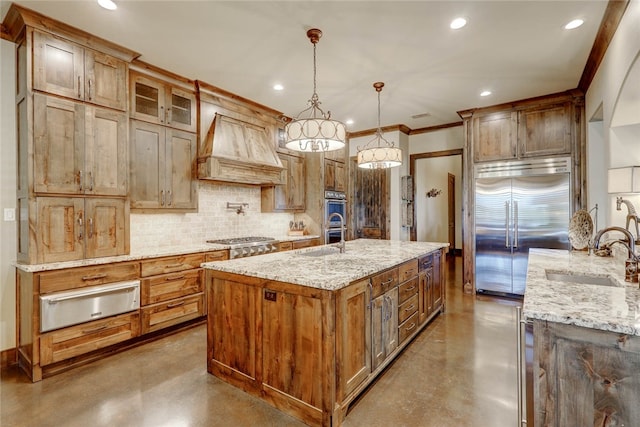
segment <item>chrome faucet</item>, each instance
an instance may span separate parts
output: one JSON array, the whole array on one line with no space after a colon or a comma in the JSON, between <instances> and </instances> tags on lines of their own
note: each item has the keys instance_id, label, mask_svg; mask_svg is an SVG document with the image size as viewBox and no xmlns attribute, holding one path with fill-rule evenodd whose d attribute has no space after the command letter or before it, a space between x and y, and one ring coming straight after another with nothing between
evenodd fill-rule
<instances>
[{"instance_id":1,"label":"chrome faucet","mask_svg":"<svg viewBox=\"0 0 640 427\"><path fill-rule=\"evenodd\" d=\"M339 218L340 222L340 239L341 239L337 247L339 247L340 251L340 253L344 253L345 251L344 228L344 220L343 216L339 213L338 212L334 212L329 215L329 216L326 223L330 223L331 219L336 216Z\"/></svg>"}]
</instances>

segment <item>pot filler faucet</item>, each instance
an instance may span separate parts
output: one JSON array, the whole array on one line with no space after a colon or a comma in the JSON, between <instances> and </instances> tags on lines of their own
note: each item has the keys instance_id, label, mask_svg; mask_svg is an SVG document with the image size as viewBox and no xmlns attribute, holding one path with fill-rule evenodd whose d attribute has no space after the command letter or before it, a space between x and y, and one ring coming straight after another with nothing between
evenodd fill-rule
<instances>
[{"instance_id":1,"label":"pot filler faucet","mask_svg":"<svg viewBox=\"0 0 640 427\"><path fill-rule=\"evenodd\" d=\"M338 217L340 221L340 233L341 239L337 246L340 250L340 254L345 252L344 228L344 219L342 215L337 212L333 212L335 213L330 214L327 220L327 223L331 223L330 222L333 217Z\"/></svg>"}]
</instances>

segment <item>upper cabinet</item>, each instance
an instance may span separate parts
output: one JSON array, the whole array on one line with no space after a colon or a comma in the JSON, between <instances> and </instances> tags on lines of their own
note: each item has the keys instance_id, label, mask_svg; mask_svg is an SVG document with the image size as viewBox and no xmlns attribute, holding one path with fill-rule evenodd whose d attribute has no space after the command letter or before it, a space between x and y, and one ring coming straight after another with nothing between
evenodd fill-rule
<instances>
[{"instance_id":1,"label":"upper cabinet","mask_svg":"<svg viewBox=\"0 0 640 427\"><path fill-rule=\"evenodd\" d=\"M33 55L33 88L38 90L73 99L125 111L127 105L126 87L127 69L126 62L104 53L87 48L49 34L34 30L33 37L34 42Z\"/></svg>"},{"instance_id":2,"label":"upper cabinet","mask_svg":"<svg viewBox=\"0 0 640 427\"><path fill-rule=\"evenodd\" d=\"M571 106L570 102L562 103L523 110L518 112L518 133L517 138L520 151L522 157L544 156L548 155L567 154L571 153L571 137L572 133Z\"/></svg>"},{"instance_id":3,"label":"upper cabinet","mask_svg":"<svg viewBox=\"0 0 640 427\"><path fill-rule=\"evenodd\" d=\"M331 160L325 157L324 162L324 189L327 190L346 192L346 179L345 164L334 160Z\"/></svg>"},{"instance_id":4,"label":"upper cabinet","mask_svg":"<svg viewBox=\"0 0 640 427\"><path fill-rule=\"evenodd\" d=\"M472 124L473 140L479 142L474 145L474 158L475 162L496 160L513 159L517 157L516 131L517 127L517 114L514 112L499 112L480 116L472 118Z\"/></svg>"},{"instance_id":5,"label":"upper cabinet","mask_svg":"<svg viewBox=\"0 0 640 427\"><path fill-rule=\"evenodd\" d=\"M279 156L285 170L281 171L283 184L274 186L262 187L261 196L261 208L262 212L286 211L295 212L304 212L306 207L305 188L305 158L297 156L280 153Z\"/></svg>"},{"instance_id":6,"label":"upper cabinet","mask_svg":"<svg viewBox=\"0 0 640 427\"><path fill-rule=\"evenodd\" d=\"M138 73L132 72L130 78L131 110L131 117L140 120L163 125L182 130L192 132L196 132L196 97L195 92L182 89L166 82L147 77Z\"/></svg>"}]
</instances>

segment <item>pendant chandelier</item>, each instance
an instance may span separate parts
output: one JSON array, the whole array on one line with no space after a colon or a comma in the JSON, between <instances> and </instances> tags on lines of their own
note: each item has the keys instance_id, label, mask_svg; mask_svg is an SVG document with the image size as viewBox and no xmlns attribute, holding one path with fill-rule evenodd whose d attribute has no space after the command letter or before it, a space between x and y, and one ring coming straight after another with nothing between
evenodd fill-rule
<instances>
[{"instance_id":1,"label":"pendant chandelier","mask_svg":"<svg viewBox=\"0 0 640 427\"><path fill-rule=\"evenodd\" d=\"M329 110L326 114L320 107L320 103L316 89L316 45L322 35L322 31L318 29L311 29L307 31L307 36L313 45L313 94L310 100L308 101L309 107L301 112L297 117L285 126L285 144L286 148L297 151L308 152L323 152L341 149L345 146L346 132L346 128L344 124L335 120L331 120ZM308 118L301 117L308 113Z\"/></svg>"},{"instance_id":2,"label":"pendant chandelier","mask_svg":"<svg viewBox=\"0 0 640 427\"><path fill-rule=\"evenodd\" d=\"M402 151L384 138L380 125L380 92L384 86L384 82L377 82L372 85L378 94L378 126L375 133L375 137L363 147L358 147L357 159L358 167L368 169L385 169L402 165Z\"/></svg>"}]
</instances>

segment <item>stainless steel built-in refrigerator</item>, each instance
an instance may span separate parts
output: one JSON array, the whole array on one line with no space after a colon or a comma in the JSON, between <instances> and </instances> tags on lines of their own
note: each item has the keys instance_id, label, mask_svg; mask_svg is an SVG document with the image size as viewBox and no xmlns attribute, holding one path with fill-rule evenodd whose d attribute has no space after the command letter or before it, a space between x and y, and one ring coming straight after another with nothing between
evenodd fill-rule
<instances>
[{"instance_id":1,"label":"stainless steel built-in refrigerator","mask_svg":"<svg viewBox=\"0 0 640 427\"><path fill-rule=\"evenodd\" d=\"M570 174L571 158L564 157L552 159L538 159L527 161L517 161L475 165L475 235L476 240L475 269L476 292L508 295L524 295L529 248L569 249L568 226L570 218L571 186Z\"/></svg>"}]
</instances>

